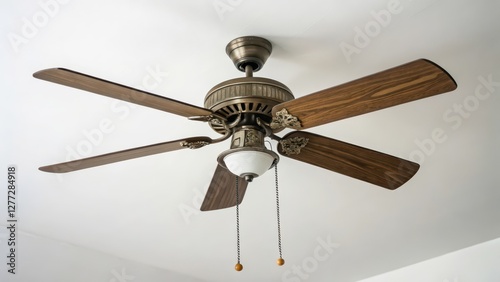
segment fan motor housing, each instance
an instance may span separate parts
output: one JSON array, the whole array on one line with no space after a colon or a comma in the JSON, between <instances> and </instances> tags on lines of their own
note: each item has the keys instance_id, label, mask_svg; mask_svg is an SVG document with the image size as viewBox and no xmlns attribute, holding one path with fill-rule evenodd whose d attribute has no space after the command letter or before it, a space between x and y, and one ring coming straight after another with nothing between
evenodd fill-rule
<instances>
[{"instance_id":1,"label":"fan motor housing","mask_svg":"<svg viewBox=\"0 0 500 282\"><path fill-rule=\"evenodd\" d=\"M204 106L225 119L230 122L234 120L241 114L251 113L256 115L266 122L270 122L272 118L272 109L276 104L295 99L289 88L277 81L271 79L259 77L243 77L225 81L213 87L208 93L205 98ZM224 128L220 127L216 124L211 124L212 128L221 134L225 132Z\"/></svg>"}]
</instances>

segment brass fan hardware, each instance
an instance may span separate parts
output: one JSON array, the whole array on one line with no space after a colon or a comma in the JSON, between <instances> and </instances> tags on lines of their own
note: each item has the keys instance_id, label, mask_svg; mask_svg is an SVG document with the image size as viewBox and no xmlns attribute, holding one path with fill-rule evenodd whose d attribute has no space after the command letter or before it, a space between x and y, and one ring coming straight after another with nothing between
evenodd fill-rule
<instances>
[{"instance_id":1,"label":"brass fan hardware","mask_svg":"<svg viewBox=\"0 0 500 282\"><path fill-rule=\"evenodd\" d=\"M283 152L286 156L291 155L300 154L301 149L305 147L310 139L303 137L290 137L292 138L283 139L279 141L280 144Z\"/></svg>"},{"instance_id":2,"label":"brass fan hardware","mask_svg":"<svg viewBox=\"0 0 500 282\"><path fill-rule=\"evenodd\" d=\"M243 268L243 266L240 261L241 257L240 256L240 237L239 218L239 202L240 204L239 197L239 179L236 175L235 180L235 184L236 182L235 188L236 194L235 192L236 200L236 223L237 243L237 262L235 266L235 270L240 272Z\"/></svg>"},{"instance_id":3,"label":"brass fan hardware","mask_svg":"<svg viewBox=\"0 0 500 282\"><path fill-rule=\"evenodd\" d=\"M254 36L234 38L226 47L226 53L238 70L246 74L242 77L227 80L214 86L205 96L204 107L200 107L63 68L54 68L38 71L32 75L40 79L178 115L193 120L205 122L221 137L215 139L206 136L190 137L68 162L41 167L41 171L63 173L166 152L188 148L196 149L231 138L230 148L220 154L213 178L201 207L203 211L221 209L240 204L244 196L248 183L277 164L279 160L278 155L264 146L264 138L278 141L277 152L285 157L307 163L388 189L396 189L408 181L420 169L418 164L383 153L315 134L302 131L320 125L452 91L457 87L455 81L443 68L426 59L420 59L345 83L296 98L287 86L280 82L268 78L254 77L254 73L262 69L272 52L272 44L266 39ZM286 128L302 130L289 132L282 137L276 135ZM233 190L235 174L238 180L238 191Z\"/></svg>"},{"instance_id":4,"label":"brass fan hardware","mask_svg":"<svg viewBox=\"0 0 500 282\"><path fill-rule=\"evenodd\" d=\"M277 260L277 265L280 266L284 265L285 262L282 255L282 250L281 229L280 211L279 200L279 196L278 173L278 169L276 164L274 167L275 171L275 175L276 201L277 222L277 226L278 244L279 257Z\"/></svg>"},{"instance_id":5,"label":"brass fan hardware","mask_svg":"<svg viewBox=\"0 0 500 282\"><path fill-rule=\"evenodd\" d=\"M278 111L272 119L271 123L270 124L270 128L275 130L280 129L286 128L286 127L295 129L299 129L301 128L301 124L298 118L288 113L288 112L284 107L282 110Z\"/></svg>"},{"instance_id":6,"label":"brass fan hardware","mask_svg":"<svg viewBox=\"0 0 500 282\"><path fill-rule=\"evenodd\" d=\"M210 144L209 142L203 141L195 141L191 142L184 141L180 142L181 146L186 147L190 149L197 149L205 146Z\"/></svg>"},{"instance_id":7,"label":"brass fan hardware","mask_svg":"<svg viewBox=\"0 0 500 282\"><path fill-rule=\"evenodd\" d=\"M278 245L279 257L276 261L277 265L280 266L284 265L285 261L283 258L282 253L281 227L279 197L278 171L278 170L276 163L274 166L275 173L276 203L277 227ZM239 177L235 177L235 183L236 211L236 231L237 253L237 262L235 266L235 270L239 271L243 270L243 266L241 263L240 237L240 227L239 206L240 202L239 197L240 199L239 192Z\"/></svg>"},{"instance_id":8,"label":"brass fan hardware","mask_svg":"<svg viewBox=\"0 0 500 282\"><path fill-rule=\"evenodd\" d=\"M232 138L230 150L227 150L220 154L217 160L220 166L227 168L230 171L250 182L256 177L268 170L278 163L279 159L278 155L272 151L267 149L264 144L264 140L265 134L259 128L248 126L244 126L234 131ZM267 166L262 167L262 171L256 168L255 169L247 166L251 166L257 162L265 162L267 158ZM244 162L247 162L245 166Z\"/></svg>"},{"instance_id":9,"label":"brass fan hardware","mask_svg":"<svg viewBox=\"0 0 500 282\"><path fill-rule=\"evenodd\" d=\"M267 40L263 38L254 36L245 36L234 39L227 44L226 49L226 53L234 63L235 67L239 70L243 72L247 72L247 67L249 67L255 72L260 70L269 57L272 51L272 44Z\"/></svg>"}]
</instances>

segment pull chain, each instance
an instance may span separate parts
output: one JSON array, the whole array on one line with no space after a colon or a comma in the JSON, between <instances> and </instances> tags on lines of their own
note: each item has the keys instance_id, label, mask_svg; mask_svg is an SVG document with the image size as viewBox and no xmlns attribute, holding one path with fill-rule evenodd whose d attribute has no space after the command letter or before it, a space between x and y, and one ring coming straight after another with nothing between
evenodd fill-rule
<instances>
[{"instance_id":1,"label":"pull chain","mask_svg":"<svg viewBox=\"0 0 500 282\"><path fill-rule=\"evenodd\" d=\"M236 191L236 221L237 241L237 264L235 265L235 269L236 271L240 271L244 268L240 262L240 241L239 222L239 178L240 177L236 176L236 183L235 187Z\"/></svg>"},{"instance_id":2,"label":"pull chain","mask_svg":"<svg viewBox=\"0 0 500 282\"><path fill-rule=\"evenodd\" d=\"M282 257L282 253L281 236L280 217L279 204L279 199L278 180L278 173L277 164L275 164L275 177L276 195L276 199L277 217L277 221L278 239L279 259L277 259L277 264L280 266L284 265L285 261Z\"/></svg>"}]
</instances>

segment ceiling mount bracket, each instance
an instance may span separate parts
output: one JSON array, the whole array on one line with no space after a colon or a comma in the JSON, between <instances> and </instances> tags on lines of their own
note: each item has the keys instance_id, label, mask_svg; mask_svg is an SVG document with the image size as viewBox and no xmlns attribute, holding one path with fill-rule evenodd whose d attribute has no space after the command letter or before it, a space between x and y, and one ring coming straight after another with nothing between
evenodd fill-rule
<instances>
[{"instance_id":1,"label":"ceiling mount bracket","mask_svg":"<svg viewBox=\"0 0 500 282\"><path fill-rule=\"evenodd\" d=\"M272 44L267 40L263 38L254 36L245 36L243 37L239 37L229 42L226 47L226 52L234 64L237 69L248 74L248 68L247 71L245 67L250 66L254 73L261 69L270 55L272 51Z\"/></svg>"}]
</instances>

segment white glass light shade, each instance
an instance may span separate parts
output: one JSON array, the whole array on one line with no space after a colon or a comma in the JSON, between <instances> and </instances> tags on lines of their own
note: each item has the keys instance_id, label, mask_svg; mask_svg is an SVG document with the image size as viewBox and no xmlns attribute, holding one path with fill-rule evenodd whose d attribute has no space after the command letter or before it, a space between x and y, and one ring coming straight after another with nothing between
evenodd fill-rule
<instances>
[{"instance_id":1,"label":"white glass light shade","mask_svg":"<svg viewBox=\"0 0 500 282\"><path fill-rule=\"evenodd\" d=\"M248 176L256 177L261 175L271 168L272 165L276 158L271 154L264 151L243 150L241 151L237 151L230 153L223 158L224 162L228 170L232 173L236 175L241 177Z\"/></svg>"}]
</instances>

